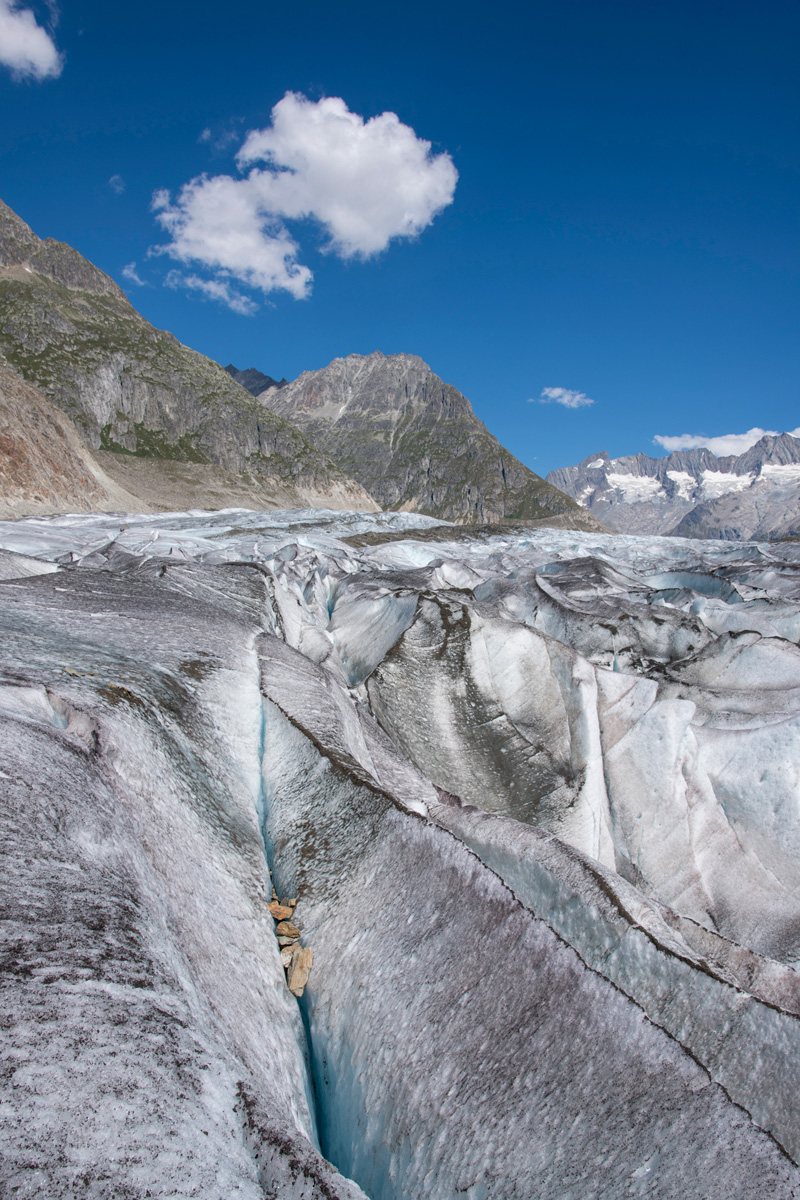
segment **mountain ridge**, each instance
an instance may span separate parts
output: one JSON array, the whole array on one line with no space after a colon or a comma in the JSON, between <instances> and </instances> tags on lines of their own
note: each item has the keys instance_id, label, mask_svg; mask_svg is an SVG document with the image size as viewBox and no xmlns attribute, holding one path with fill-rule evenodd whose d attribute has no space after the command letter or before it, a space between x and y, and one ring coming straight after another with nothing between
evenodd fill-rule
<instances>
[{"instance_id":1,"label":"mountain ridge","mask_svg":"<svg viewBox=\"0 0 800 1200\"><path fill-rule=\"evenodd\" d=\"M675 451L660 459L640 453L613 459L604 451L591 455L575 466L557 469L547 475L548 480L618 532L730 539L765 539L797 535L800 530L800 440L789 433L766 435L742 454L716 457L707 447Z\"/></svg>"}]
</instances>

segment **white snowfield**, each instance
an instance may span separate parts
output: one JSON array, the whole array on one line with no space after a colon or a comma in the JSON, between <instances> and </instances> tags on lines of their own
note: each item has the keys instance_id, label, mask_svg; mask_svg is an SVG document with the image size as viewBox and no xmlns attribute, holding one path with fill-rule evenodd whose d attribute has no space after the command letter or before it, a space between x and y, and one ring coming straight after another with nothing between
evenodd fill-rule
<instances>
[{"instance_id":1,"label":"white snowfield","mask_svg":"<svg viewBox=\"0 0 800 1200\"><path fill-rule=\"evenodd\" d=\"M713 499L730 493L742 491L753 485L758 477L755 472L747 475L740 475L730 472L704 470L702 474L702 482L695 498L702 500ZM762 468L761 472L764 476L764 470L770 471L770 467Z\"/></svg>"},{"instance_id":2,"label":"white snowfield","mask_svg":"<svg viewBox=\"0 0 800 1200\"><path fill-rule=\"evenodd\" d=\"M648 476L635 476L628 473L617 473L607 472L606 477L607 485L619 492L622 502L629 504L661 498L665 495L659 479Z\"/></svg>"},{"instance_id":3,"label":"white snowfield","mask_svg":"<svg viewBox=\"0 0 800 1200\"><path fill-rule=\"evenodd\" d=\"M473 534L414 514L230 512L60 517L0 523L0 776L4 945L0 1193L15 1197L161 1197L413 1200L791 1200L800 1186L800 547L518 530ZM302 1000L288 992L268 904L273 884L281 897L297 897L296 919L315 959Z\"/></svg>"},{"instance_id":4,"label":"white snowfield","mask_svg":"<svg viewBox=\"0 0 800 1200\"><path fill-rule=\"evenodd\" d=\"M746 474L707 470L703 471L699 480L687 472L668 471L667 475L676 486L678 498L693 504L746 490L763 480L772 485L783 484L797 484L800 480L800 467L796 464L785 465L764 465L759 471ZM605 486L616 491L621 502L628 505L649 502L670 503L671 499L659 478L645 475L641 476L623 472L605 471ZM589 486L582 497L582 503L596 490ZM598 460L601 466L605 467L603 460ZM597 464L589 464L590 468Z\"/></svg>"}]
</instances>

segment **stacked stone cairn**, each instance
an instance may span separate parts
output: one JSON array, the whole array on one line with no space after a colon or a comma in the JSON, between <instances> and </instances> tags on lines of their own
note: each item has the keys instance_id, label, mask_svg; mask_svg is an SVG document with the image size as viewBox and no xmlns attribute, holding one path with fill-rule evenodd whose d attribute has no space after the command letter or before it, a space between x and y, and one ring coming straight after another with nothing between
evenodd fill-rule
<instances>
[{"instance_id":1,"label":"stacked stone cairn","mask_svg":"<svg viewBox=\"0 0 800 1200\"><path fill-rule=\"evenodd\" d=\"M294 923L294 917L297 900L293 898L280 901L273 887L272 899L268 906L270 912L276 923L275 931L280 949L280 957L286 973L288 988L297 997L302 997L313 962L313 950L300 944L300 930Z\"/></svg>"}]
</instances>

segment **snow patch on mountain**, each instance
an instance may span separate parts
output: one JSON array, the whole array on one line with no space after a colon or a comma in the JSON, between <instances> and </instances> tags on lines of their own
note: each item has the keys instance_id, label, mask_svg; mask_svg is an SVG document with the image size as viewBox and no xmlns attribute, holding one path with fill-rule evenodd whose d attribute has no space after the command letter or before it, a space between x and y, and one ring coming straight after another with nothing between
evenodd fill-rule
<instances>
[{"instance_id":1,"label":"snow patch on mountain","mask_svg":"<svg viewBox=\"0 0 800 1200\"><path fill-rule=\"evenodd\" d=\"M619 532L737 539L791 537L800 532L800 439L788 433L778 436L766 435L742 454L718 458L708 449L679 450L660 460L641 454L611 460L607 454L589 457L579 465L550 472L547 480L574 498L586 510Z\"/></svg>"}]
</instances>

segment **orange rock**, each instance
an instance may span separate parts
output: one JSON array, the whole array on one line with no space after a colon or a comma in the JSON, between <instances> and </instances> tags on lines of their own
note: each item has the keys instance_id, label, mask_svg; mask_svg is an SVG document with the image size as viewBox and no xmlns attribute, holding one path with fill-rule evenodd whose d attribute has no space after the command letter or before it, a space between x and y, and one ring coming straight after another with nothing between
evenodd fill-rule
<instances>
[{"instance_id":1,"label":"orange rock","mask_svg":"<svg viewBox=\"0 0 800 1200\"><path fill-rule=\"evenodd\" d=\"M289 920L293 915L293 909L283 906L275 900L267 905L271 914L276 921Z\"/></svg>"},{"instance_id":2,"label":"orange rock","mask_svg":"<svg viewBox=\"0 0 800 1200\"><path fill-rule=\"evenodd\" d=\"M292 922L285 920L278 923L275 931L277 935L295 938L300 936L300 931Z\"/></svg>"},{"instance_id":3,"label":"orange rock","mask_svg":"<svg viewBox=\"0 0 800 1200\"><path fill-rule=\"evenodd\" d=\"M292 959L287 974L287 981L289 988L295 996L302 996L313 962L313 952L310 948L298 946L293 950Z\"/></svg>"}]
</instances>

